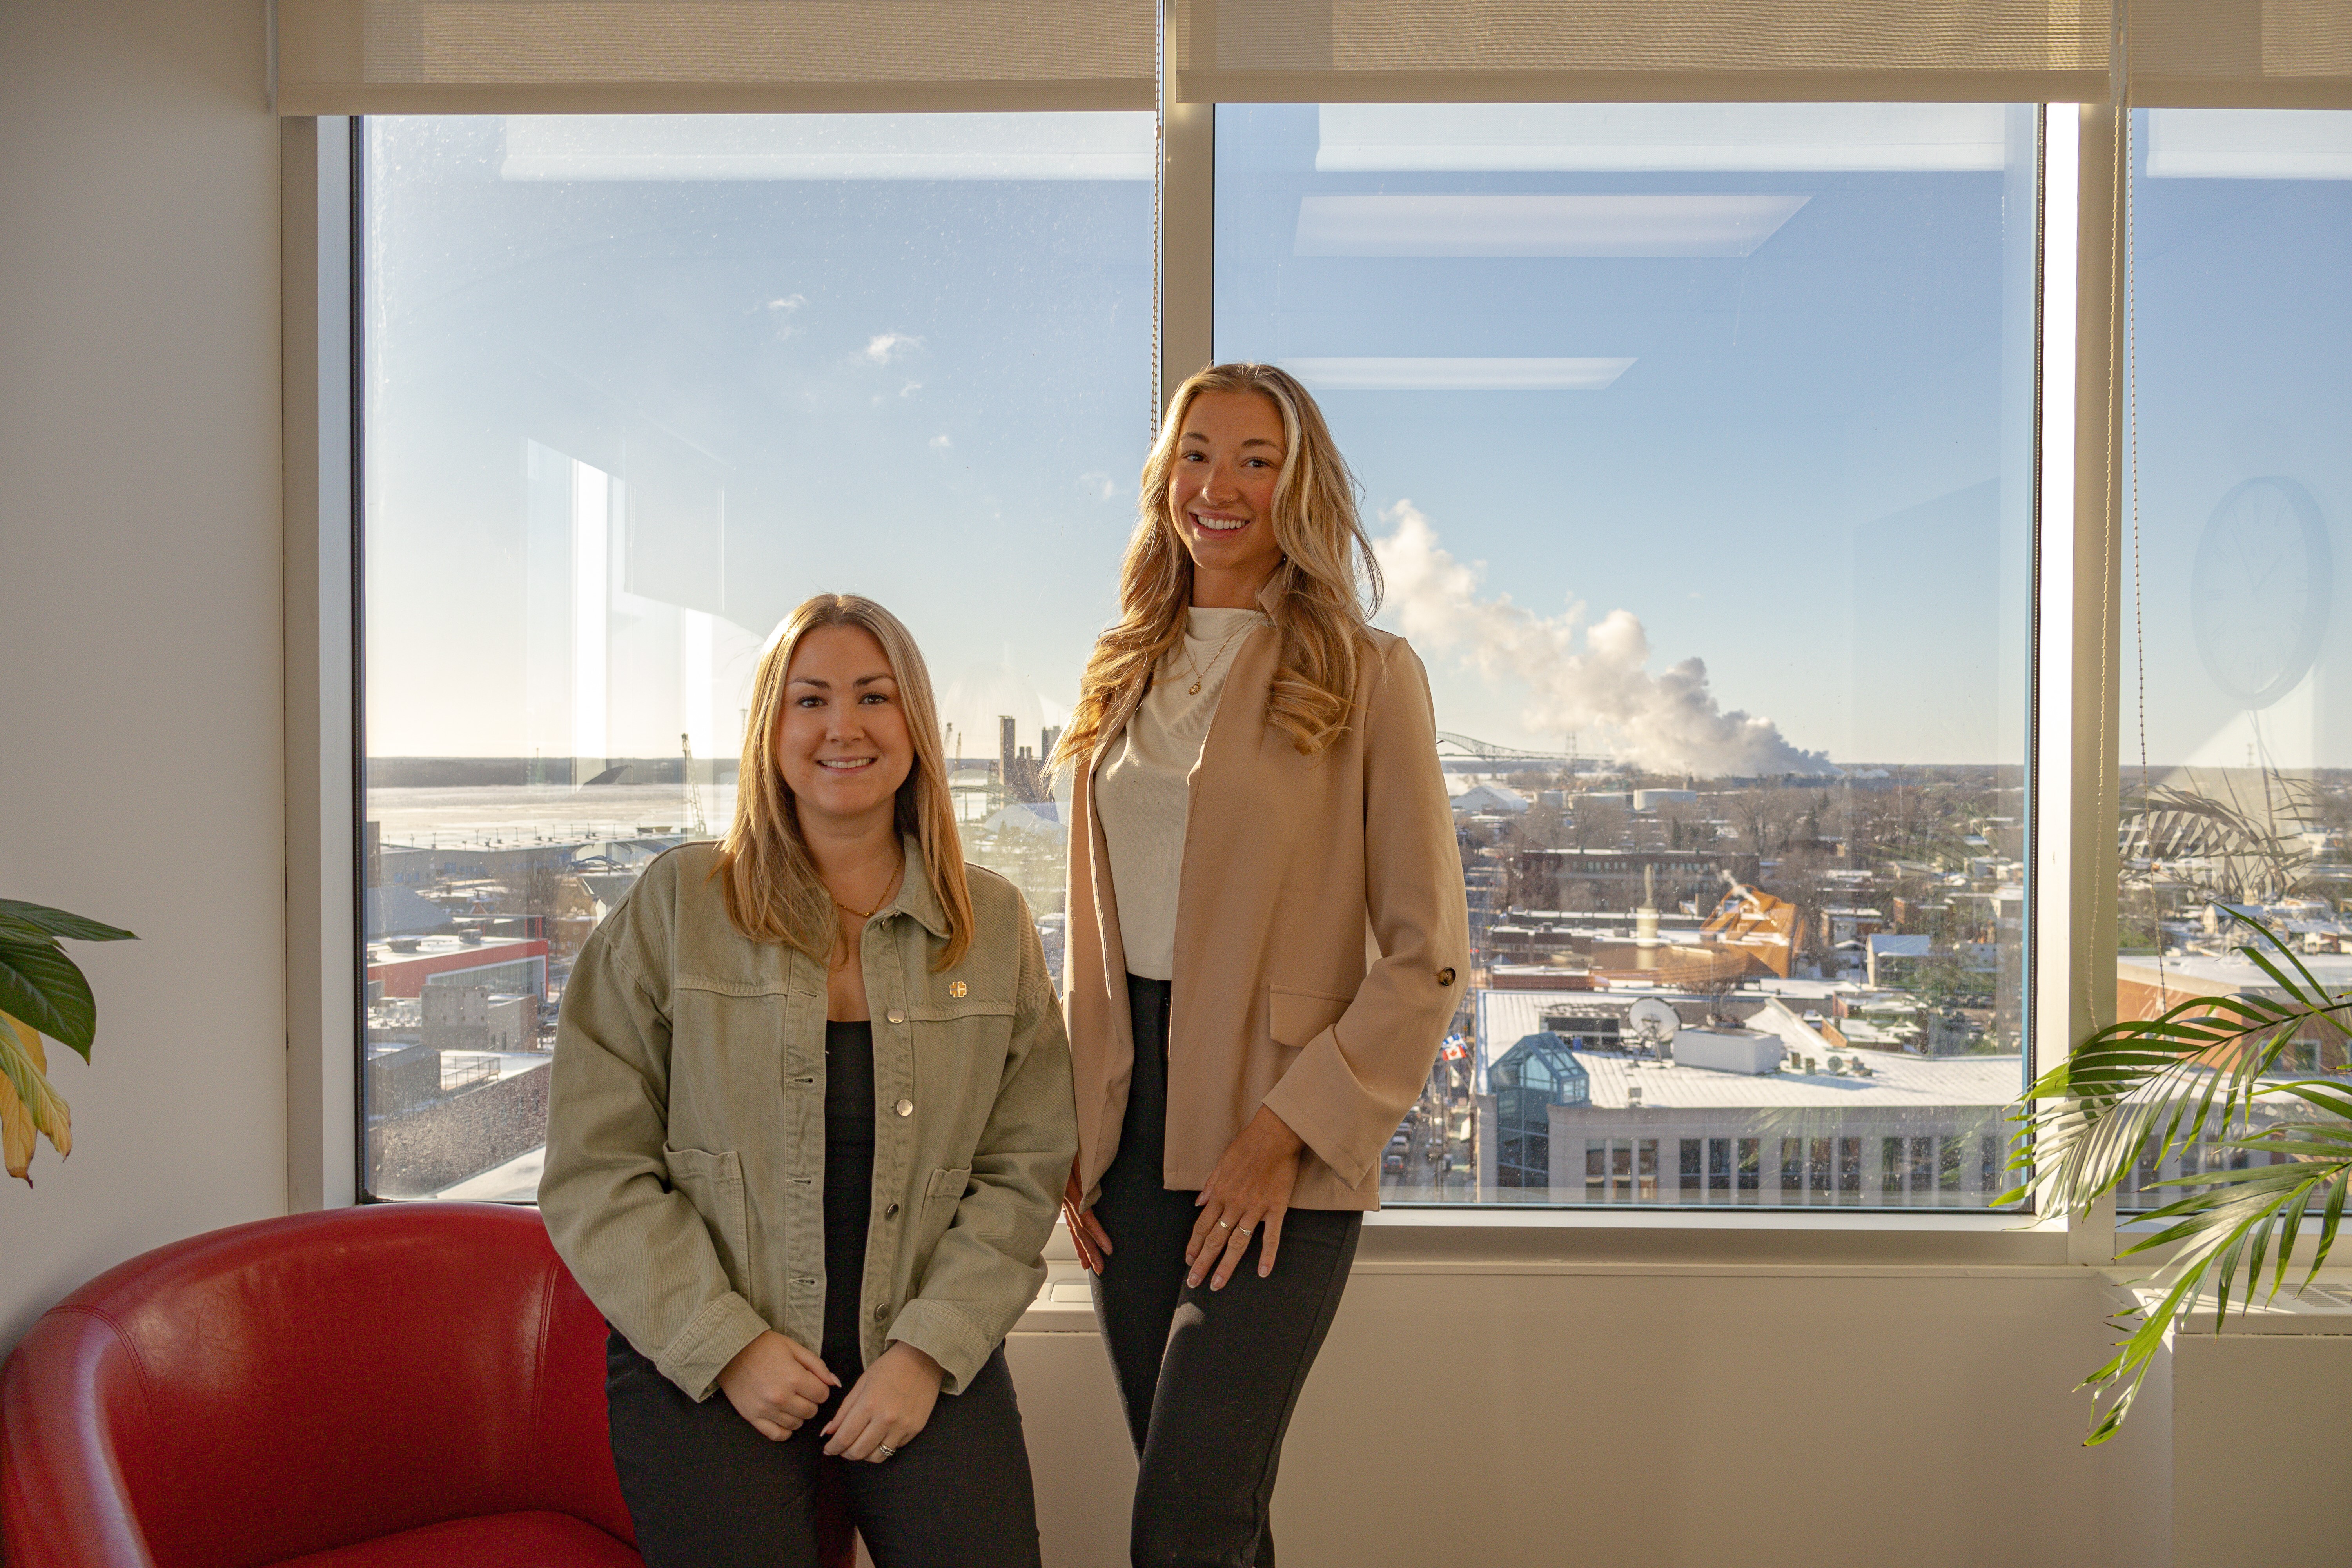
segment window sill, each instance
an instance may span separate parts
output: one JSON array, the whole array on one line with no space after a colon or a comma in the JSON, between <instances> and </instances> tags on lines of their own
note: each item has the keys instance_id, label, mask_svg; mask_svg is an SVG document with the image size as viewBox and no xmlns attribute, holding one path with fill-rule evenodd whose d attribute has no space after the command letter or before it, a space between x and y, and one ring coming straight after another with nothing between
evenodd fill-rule
<instances>
[{"instance_id":1,"label":"window sill","mask_svg":"<svg viewBox=\"0 0 2352 1568\"><path fill-rule=\"evenodd\" d=\"M1360 1272L1691 1273L1903 1274L2084 1273L2067 1260L2064 1221L1973 1213L1748 1211L1734 1215L1707 1211L1448 1210L1389 1209L1368 1216L1355 1266ZM1066 1231L1058 1224L1044 1253L1049 1265L1084 1282Z\"/></svg>"}]
</instances>

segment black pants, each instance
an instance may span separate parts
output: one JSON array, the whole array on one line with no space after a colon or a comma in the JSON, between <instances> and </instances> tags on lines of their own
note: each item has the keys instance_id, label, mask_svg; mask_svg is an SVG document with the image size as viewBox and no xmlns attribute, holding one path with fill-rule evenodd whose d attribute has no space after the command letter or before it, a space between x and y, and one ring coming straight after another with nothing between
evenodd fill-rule
<instances>
[{"instance_id":1,"label":"black pants","mask_svg":"<svg viewBox=\"0 0 2352 1568\"><path fill-rule=\"evenodd\" d=\"M1136 1568L1271 1568L1276 1559L1267 1518L1284 1436L1300 1391L1336 1312L1356 1250L1362 1215L1356 1212L1292 1209L1286 1214L1271 1277L1255 1272L1261 1238L1254 1238L1223 1290L1185 1287L1185 1247L1198 1215L1193 1194L1163 1187L1169 984L1129 977L1137 1058L1118 1154L1103 1179L1096 1210L1115 1248L1093 1282L1094 1298L1139 1463L1129 1550Z\"/></svg>"},{"instance_id":2,"label":"black pants","mask_svg":"<svg viewBox=\"0 0 2352 1568\"><path fill-rule=\"evenodd\" d=\"M819 1414L781 1443L761 1436L720 1392L698 1405L614 1331L608 1337L608 1408L621 1487L648 1568L815 1568L820 1562L816 1500L821 1479L829 1470L877 1568L1036 1568L1040 1561L1030 1469L1013 1386L1001 1346L962 1394L940 1396L924 1430L898 1455L880 1465L824 1458L821 1428L836 1412L847 1389L835 1391Z\"/></svg>"}]
</instances>

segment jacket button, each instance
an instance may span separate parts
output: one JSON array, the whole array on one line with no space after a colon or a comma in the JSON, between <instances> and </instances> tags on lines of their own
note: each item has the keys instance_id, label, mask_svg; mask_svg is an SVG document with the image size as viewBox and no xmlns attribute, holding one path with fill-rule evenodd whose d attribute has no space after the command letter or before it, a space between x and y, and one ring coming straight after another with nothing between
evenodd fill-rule
<instances>
[{"instance_id":1,"label":"jacket button","mask_svg":"<svg viewBox=\"0 0 2352 1568\"><path fill-rule=\"evenodd\" d=\"M872 1315L874 1321L877 1323L887 1321L888 1317L888 1308L885 1305L878 1305L874 1310Z\"/></svg>"},{"instance_id":2,"label":"jacket button","mask_svg":"<svg viewBox=\"0 0 2352 1568\"><path fill-rule=\"evenodd\" d=\"M885 1219L895 1218L900 1211L900 1204L894 1202L887 1206L884 1215Z\"/></svg>"},{"instance_id":3,"label":"jacket button","mask_svg":"<svg viewBox=\"0 0 2352 1568\"><path fill-rule=\"evenodd\" d=\"M888 1010L887 1016L887 1021L893 1025L902 1025L906 1020L906 1016L903 1009L895 1007Z\"/></svg>"},{"instance_id":4,"label":"jacket button","mask_svg":"<svg viewBox=\"0 0 2352 1568\"><path fill-rule=\"evenodd\" d=\"M1449 987L1453 984L1456 977L1456 971L1450 966L1437 971L1435 977L1440 985Z\"/></svg>"},{"instance_id":5,"label":"jacket button","mask_svg":"<svg viewBox=\"0 0 2352 1568\"><path fill-rule=\"evenodd\" d=\"M964 998L968 994L968 984L961 979L950 983L948 988L950 997L958 999Z\"/></svg>"},{"instance_id":6,"label":"jacket button","mask_svg":"<svg viewBox=\"0 0 2352 1568\"><path fill-rule=\"evenodd\" d=\"M897 1115L903 1117L910 1116L914 1109L911 1100L902 1098L896 1102L894 1109Z\"/></svg>"}]
</instances>

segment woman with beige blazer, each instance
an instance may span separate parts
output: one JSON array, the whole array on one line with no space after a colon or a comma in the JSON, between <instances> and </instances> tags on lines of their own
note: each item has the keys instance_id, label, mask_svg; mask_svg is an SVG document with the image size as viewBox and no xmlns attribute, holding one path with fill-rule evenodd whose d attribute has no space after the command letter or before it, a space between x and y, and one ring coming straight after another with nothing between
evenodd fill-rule
<instances>
[{"instance_id":1,"label":"woman with beige blazer","mask_svg":"<svg viewBox=\"0 0 2352 1568\"><path fill-rule=\"evenodd\" d=\"M1379 571L1356 510L1353 481L1310 395L1278 368L1236 363L1205 369L1180 387L1142 474L1142 512L1121 570L1121 618L1097 642L1056 760L1075 774L1066 997L1080 1134L1064 1212L1086 1265L1140 1465L1130 1542L1136 1564L1272 1564L1267 1510L1289 1414L1339 1304L1386 1143L1423 1087L1469 965L1464 884L1423 667L1405 642L1366 624L1379 595Z\"/></svg>"}]
</instances>

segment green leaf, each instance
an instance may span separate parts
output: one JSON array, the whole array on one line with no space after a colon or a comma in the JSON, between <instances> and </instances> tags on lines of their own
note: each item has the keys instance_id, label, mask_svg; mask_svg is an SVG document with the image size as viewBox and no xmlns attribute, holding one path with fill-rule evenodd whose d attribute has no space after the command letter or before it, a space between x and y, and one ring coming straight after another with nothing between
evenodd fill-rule
<instances>
[{"instance_id":1,"label":"green leaf","mask_svg":"<svg viewBox=\"0 0 2352 1568\"><path fill-rule=\"evenodd\" d=\"M132 931L52 908L15 900L0 899L0 926L23 926L42 936L89 941L138 940Z\"/></svg>"},{"instance_id":2,"label":"green leaf","mask_svg":"<svg viewBox=\"0 0 2352 1568\"><path fill-rule=\"evenodd\" d=\"M75 963L55 945L0 941L0 1009L89 1058L96 1029L96 1002L85 976Z\"/></svg>"},{"instance_id":3,"label":"green leaf","mask_svg":"<svg viewBox=\"0 0 2352 1568\"><path fill-rule=\"evenodd\" d=\"M2312 1192L2312 1186L2306 1185L2297 1189L2292 1195L2283 1213L2282 1230L2276 1255L2276 1265L2271 1287L2271 1295L2274 1298L2284 1285L2294 1246Z\"/></svg>"},{"instance_id":4,"label":"green leaf","mask_svg":"<svg viewBox=\"0 0 2352 1568\"><path fill-rule=\"evenodd\" d=\"M2272 1086L2276 1091L2300 1099L2328 1113L2352 1121L2352 1095L2335 1084L2305 1080Z\"/></svg>"},{"instance_id":5,"label":"green leaf","mask_svg":"<svg viewBox=\"0 0 2352 1568\"><path fill-rule=\"evenodd\" d=\"M2323 1212L2321 1232L2315 1247L2309 1278L2314 1279L2331 1250L2345 1206L2348 1182L2352 1182L2352 1167L2338 1171L2329 1187L2328 1198Z\"/></svg>"}]
</instances>

